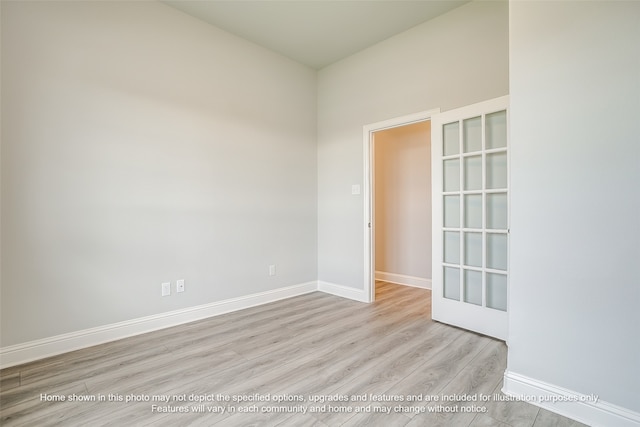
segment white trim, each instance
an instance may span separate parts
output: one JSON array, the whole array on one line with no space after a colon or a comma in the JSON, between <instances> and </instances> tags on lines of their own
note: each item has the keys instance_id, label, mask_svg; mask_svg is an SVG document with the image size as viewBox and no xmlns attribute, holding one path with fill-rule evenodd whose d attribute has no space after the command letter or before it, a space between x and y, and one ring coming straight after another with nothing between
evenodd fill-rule
<instances>
[{"instance_id":1,"label":"white trim","mask_svg":"<svg viewBox=\"0 0 640 427\"><path fill-rule=\"evenodd\" d=\"M318 291L318 283L314 281L301 284L249 295L159 314L103 326L55 336L6 347L0 349L0 368L4 368L112 341L203 319L308 293Z\"/></svg>"},{"instance_id":2,"label":"white trim","mask_svg":"<svg viewBox=\"0 0 640 427\"><path fill-rule=\"evenodd\" d=\"M358 301L367 303L371 302L368 298L367 292L364 290L322 281L318 281L318 290L323 292L341 297Z\"/></svg>"},{"instance_id":3,"label":"white trim","mask_svg":"<svg viewBox=\"0 0 640 427\"><path fill-rule=\"evenodd\" d=\"M502 391L506 394L513 397L522 397L527 402L564 416L594 427L606 427L610 426L625 427L640 427L640 413L600 400L598 396L589 396L506 370L504 377L504 383Z\"/></svg>"},{"instance_id":4,"label":"white trim","mask_svg":"<svg viewBox=\"0 0 640 427\"><path fill-rule=\"evenodd\" d=\"M415 113L370 124L363 126L364 178L363 176L364 188L364 283L365 302L372 302L375 300L374 269L374 262L375 258L374 249L374 232L372 226L374 222L373 201L373 133L379 131L425 121L430 120L432 116L440 113L440 108Z\"/></svg>"},{"instance_id":5,"label":"white trim","mask_svg":"<svg viewBox=\"0 0 640 427\"><path fill-rule=\"evenodd\" d=\"M399 274L380 271L375 270L375 280L378 280L402 285L426 289L431 289L431 279Z\"/></svg>"}]
</instances>

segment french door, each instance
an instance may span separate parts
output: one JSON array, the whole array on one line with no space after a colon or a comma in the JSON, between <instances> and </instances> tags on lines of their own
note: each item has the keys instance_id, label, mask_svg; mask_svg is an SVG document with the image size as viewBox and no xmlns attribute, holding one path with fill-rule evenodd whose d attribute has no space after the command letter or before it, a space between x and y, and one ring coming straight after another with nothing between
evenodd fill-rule
<instances>
[{"instance_id":1,"label":"french door","mask_svg":"<svg viewBox=\"0 0 640 427\"><path fill-rule=\"evenodd\" d=\"M432 116L432 204L433 208L432 233L432 319L505 340L507 336L509 224L508 96L505 96Z\"/></svg>"}]
</instances>

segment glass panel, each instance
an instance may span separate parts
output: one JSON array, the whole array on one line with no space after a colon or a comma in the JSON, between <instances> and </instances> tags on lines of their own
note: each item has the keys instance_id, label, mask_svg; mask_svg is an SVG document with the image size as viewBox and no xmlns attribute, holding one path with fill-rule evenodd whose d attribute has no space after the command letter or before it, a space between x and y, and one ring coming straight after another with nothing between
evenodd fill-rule
<instances>
[{"instance_id":1,"label":"glass panel","mask_svg":"<svg viewBox=\"0 0 640 427\"><path fill-rule=\"evenodd\" d=\"M464 153L473 152L482 150L482 130L481 117L476 117L470 119L464 120L463 125L463 149Z\"/></svg>"},{"instance_id":2,"label":"glass panel","mask_svg":"<svg viewBox=\"0 0 640 427\"><path fill-rule=\"evenodd\" d=\"M460 299L460 274L458 268L448 267L444 267L443 288L443 293L444 298L453 299L459 301Z\"/></svg>"},{"instance_id":3,"label":"glass panel","mask_svg":"<svg viewBox=\"0 0 640 427\"><path fill-rule=\"evenodd\" d=\"M445 124L443 127L443 155L446 156L459 154L459 122L452 122L454 123Z\"/></svg>"},{"instance_id":4,"label":"glass panel","mask_svg":"<svg viewBox=\"0 0 640 427\"><path fill-rule=\"evenodd\" d=\"M465 203L464 212L464 228L482 228L482 195L478 194L472 195L465 195L464 198Z\"/></svg>"},{"instance_id":5,"label":"glass panel","mask_svg":"<svg viewBox=\"0 0 640 427\"><path fill-rule=\"evenodd\" d=\"M487 268L503 270L507 270L507 235L503 234L487 233Z\"/></svg>"},{"instance_id":6,"label":"glass panel","mask_svg":"<svg viewBox=\"0 0 640 427\"><path fill-rule=\"evenodd\" d=\"M494 194L487 194L486 198L487 220L487 229L497 229L506 230L508 226L507 215L507 193L496 193Z\"/></svg>"},{"instance_id":7,"label":"glass panel","mask_svg":"<svg viewBox=\"0 0 640 427\"><path fill-rule=\"evenodd\" d=\"M444 191L459 191L460 187L460 178L459 171L460 163L459 159L451 159L443 162L444 174L443 178L444 180Z\"/></svg>"},{"instance_id":8,"label":"glass panel","mask_svg":"<svg viewBox=\"0 0 640 427\"><path fill-rule=\"evenodd\" d=\"M444 262L454 264L460 264L460 241L459 232L444 231Z\"/></svg>"},{"instance_id":9,"label":"glass panel","mask_svg":"<svg viewBox=\"0 0 640 427\"><path fill-rule=\"evenodd\" d=\"M464 264L468 266L482 267L482 233L464 233Z\"/></svg>"},{"instance_id":10,"label":"glass panel","mask_svg":"<svg viewBox=\"0 0 640 427\"><path fill-rule=\"evenodd\" d=\"M507 311L507 276L502 274L486 273L486 306L492 308L504 311Z\"/></svg>"},{"instance_id":11,"label":"glass panel","mask_svg":"<svg viewBox=\"0 0 640 427\"><path fill-rule=\"evenodd\" d=\"M481 156L473 156L464 158L464 190L478 190L482 189L482 163Z\"/></svg>"},{"instance_id":12,"label":"glass panel","mask_svg":"<svg viewBox=\"0 0 640 427\"><path fill-rule=\"evenodd\" d=\"M464 270L464 301L470 303L478 305L482 305L482 273L477 271L468 270Z\"/></svg>"},{"instance_id":13,"label":"glass panel","mask_svg":"<svg viewBox=\"0 0 640 427\"><path fill-rule=\"evenodd\" d=\"M486 189L494 189L507 188L507 152L500 152L498 153L487 154L486 159Z\"/></svg>"},{"instance_id":14,"label":"glass panel","mask_svg":"<svg viewBox=\"0 0 640 427\"><path fill-rule=\"evenodd\" d=\"M444 227L449 228L460 228L460 196L456 195L450 196L444 196Z\"/></svg>"},{"instance_id":15,"label":"glass panel","mask_svg":"<svg viewBox=\"0 0 640 427\"><path fill-rule=\"evenodd\" d=\"M497 112L486 115L485 121L486 137L486 149L499 148L507 147L507 137L506 114L506 110Z\"/></svg>"}]
</instances>

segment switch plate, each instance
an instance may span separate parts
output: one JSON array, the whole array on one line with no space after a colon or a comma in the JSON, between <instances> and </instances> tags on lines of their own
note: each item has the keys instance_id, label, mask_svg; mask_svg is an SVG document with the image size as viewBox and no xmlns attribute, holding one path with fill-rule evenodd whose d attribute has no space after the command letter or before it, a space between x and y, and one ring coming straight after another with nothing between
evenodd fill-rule
<instances>
[{"instance_id":1,"label":"switch plate","mask_svg":"<svg viewBox=\"0 0 640 427\"><path fill-rule=\"evenodd\" d=\"M275 276L276 274L276 266L274 265L269 265L269 276Z\"/></svg>"},{"instance_id":2,"label":"switch plate","mask_svg":"<svg viewBox=\"0 0 640 427\"><path fill-rule=\"evenodd\" d=\"M359 184L353 184L351 194L354 195L360 195L361 193L361 188Z\"/></svg>"},{"instance_id":3,"label":"switch plate","mask_svg":"<svg viewBox=\"0 0 640 427\"><path fill-rule=\"evenodd\" d=\"M166 283L162 283L161 287L162 291L162 296L167 296L171 295L171 283L169 282L164 282Z\"/></svg>"},{"instance_id":4,"label":"switch plate","mask_svg":"<svg viewBox=\"0 0 640 427\"><path fill-rule=\"evenodd\" d=\"M176 291L177 293L184 292L185 288L185 280L183 279L179 279L181 280L177 280L176 285Z\"/></svg>"}]
</instances>

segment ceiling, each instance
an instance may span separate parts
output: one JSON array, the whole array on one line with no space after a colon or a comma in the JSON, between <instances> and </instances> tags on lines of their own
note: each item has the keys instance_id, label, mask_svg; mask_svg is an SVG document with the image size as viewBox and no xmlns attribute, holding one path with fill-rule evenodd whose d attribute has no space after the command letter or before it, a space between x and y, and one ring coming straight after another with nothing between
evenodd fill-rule
<instances>
[{"instance_id":1,"label":"ceiling","mask_svg":"<svg viewBox=\"0 0 640 427\"><path fill-rule=\"evenodd\" d=\"M162 2L194 17L316 69L319 69L468 2L469 0L284 0L231 0L168 0Z\"/></svg>"}]
</instances>

